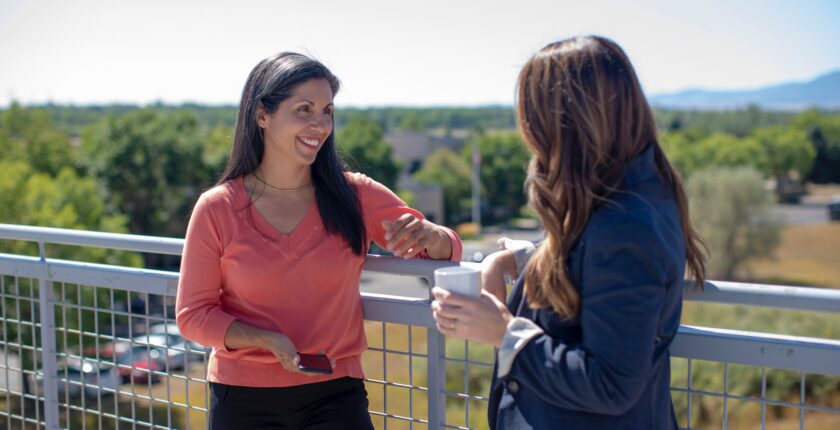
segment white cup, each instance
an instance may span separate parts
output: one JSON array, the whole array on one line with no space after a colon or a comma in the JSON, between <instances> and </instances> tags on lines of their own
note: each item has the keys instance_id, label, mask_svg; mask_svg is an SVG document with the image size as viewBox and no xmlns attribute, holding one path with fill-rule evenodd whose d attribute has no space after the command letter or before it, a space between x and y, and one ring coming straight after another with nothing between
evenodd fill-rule
<instances>
[{"instance_id":1,"label":"white cup","mask_svg":"<svg viewBox=\"0 0 840 430\"><path fill-rule=\"evenodd\" d=\"M481 271L473 268L461 266L451 266L449 267L439 268L434 271L435 285L448 291L458 294L474 297L479 297L481 294Z\"/></svg>"}]
</instances>

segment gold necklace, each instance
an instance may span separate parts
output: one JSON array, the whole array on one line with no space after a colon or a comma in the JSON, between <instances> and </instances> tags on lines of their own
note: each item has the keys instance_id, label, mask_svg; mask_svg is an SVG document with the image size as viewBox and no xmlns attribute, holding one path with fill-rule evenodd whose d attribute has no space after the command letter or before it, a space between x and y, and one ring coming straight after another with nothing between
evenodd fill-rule
<instances>
[{"instance_id":1,"label":"gold necklace","mask_svg":"<svg viewBox=\"0 0 840 430\"><path fill-rule=\"evenodd\" d=\"M261 178L254 171L253 175L258 181L271 188L280 191L284 191L288 192L297 191L301 190L306 189L312 186L312 181L306 184L299 187L293 188L283 188L277 187L267 182Z\"/></svg>"}]
</instances>

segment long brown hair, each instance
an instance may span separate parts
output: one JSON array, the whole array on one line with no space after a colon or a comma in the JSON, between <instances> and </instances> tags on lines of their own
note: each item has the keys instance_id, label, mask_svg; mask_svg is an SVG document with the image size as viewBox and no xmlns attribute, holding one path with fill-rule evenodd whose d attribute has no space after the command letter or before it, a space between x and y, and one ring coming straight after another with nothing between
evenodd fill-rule
<instances>
[{"instance_id":1,"label":"long brown hair","mask_svg":"<svg viewBox=\"0 0 840 430\"><path fill-rule=\"evenodd\" d=\"M629 161L651 145L660 176L670 187L676 200L685 241L687 270L701 288L705 277L703 241L691 226L687 199L680 179L658 144L653 116L628 57L616 43L603 37L585 36L572 38L547 45L531 58L520 72L516 110L521 135L532 156L528 168L527 187L529 202L539 215L546 229L546 238L529 263L525 275L525 289L530 307L549 307L568 318L574 317L580 309L580 297L569 276L566 260L595 208L609 200L611 194L617 190Z\"/></svg>"}]
</instances>

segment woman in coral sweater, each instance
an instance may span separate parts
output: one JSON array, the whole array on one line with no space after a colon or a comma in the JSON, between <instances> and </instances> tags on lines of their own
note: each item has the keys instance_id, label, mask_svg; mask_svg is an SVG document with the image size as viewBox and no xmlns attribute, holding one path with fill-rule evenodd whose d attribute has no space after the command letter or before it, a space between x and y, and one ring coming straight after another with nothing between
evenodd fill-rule
<instances>
[{"instance_id":1,"label":"woman in coral sweater","mask_svg":"<svg viewBox=\"0 0 840 430\"><path fill-rule=\"evenodd\" d=\"M333 98L339 88L339 80L322 64L301 54L284 53L262 60L252 71L243 90L229 164L216 186L202 194L194 208L187 232L176 307L178 325L184 337L214 348L208 363L211 429L285 428L306 429L371 429L360 357L366 347L359 284L365 255L372 240L400 257L461 260L461 242L453 231L425 220L420 213L406 206L391 190L361 174L348 172L338 153L333 132ZM332 363L332 373L308 373L299 367L301 354L325 354Z\"/></svg>"}]
</instances>

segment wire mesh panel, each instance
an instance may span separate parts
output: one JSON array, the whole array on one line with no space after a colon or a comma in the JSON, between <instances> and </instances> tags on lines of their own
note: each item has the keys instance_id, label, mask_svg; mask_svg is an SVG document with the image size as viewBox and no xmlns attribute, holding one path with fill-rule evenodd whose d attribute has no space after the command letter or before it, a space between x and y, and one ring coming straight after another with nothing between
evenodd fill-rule
<instances>
[{"instance_id":1,"label":"wire mesh panel","mask_svg":"<svg viewBox=\"0 0 840 430\"><path fill-rule=\"evenodd\" d=\"M427 328L409 325L370 321L366 321L365 326L368 343L368 348L361 358L366 378L365 383L368 392L369 410L374 426L378 429L428 429L428 406L429 386L427 373L428 367Z\"/></svg>"},{"instance_id":2,"label":"wire mesh panel","mask_svg":"<svg viewBox=\"0 0 840 430\"><path fill-rule=\"evenodd\" d=\"M672 357L671 366L672 396L679 426L683 429L840 429L840 376L760 367L748 365L676 357ZM494 349L485 345L470 343L450 338L447 342L446 367L446 413L445 428L487 429L487 397L493 369Z\"/></svg>"},{"instance_id":3,"label":"wire mesh panel","mask_svg":"<svg viewBox=\"0 0 840 430\"><path fill-rule=\"evenodd\" d=\"M181 337L174 320L172 297L74 284L60 284L57 288L56 315L59 373L59 403L62 427L106 429L115 428L205 428L208 391L205 377L208 352L204 348Z\"/></svg>"},{"instance_id":4,"label":"wire mesh panel","mask_svg":"<svg viewBox=\"0 0 840 430\"><path fill-rule=\"evenodd\" d=\"M446 345L446 390L444 394L446 398L446 428L472 428L483 429L488 428L487 421L487 397L490 390L490 384L492 379L493 363L495 359L495 349L491 346L455 339L448 339Z\"/></svg>"},{"instance_id":5,"label":"wire mesh panel","mask_svg":"<svg viewBox=\"0 0 840 430\"><path fill-rule=\"evenodd\" d=\"M2 345L0 363L0 426L7 428L18 428L23 429L36 428L45 425L43 407L43 392L35 382L39 377L38 371L41 366L40 329L38 280L13 276L0 276L0 319L2 323L0 330L0 341Z\"/></svg>"},{"instance_id":6,"label":"wire mesh panel","mask_svg":"<svg viewBox=\"0 0 840 430\"><path fill-rule=\"evenodd\" d=\"M50 284L54 291L56 359L60 427L68 428L205 428L208 397L206 381L207 350L180 338L173 314L173 296L67 283ZM793 428L835 428L840 422L840 400L833 396L840 384L840 377L694 359L672 358L672 392L681 428L772 428L778 424ZM369 347L363 358L372 419L377 429L429 428L429 378L429 326L369 321L365 322ZM0 285L0 339L4 348L0 360L0 417L7 428L34 428L44 426L43 382L39 291L38 280L3 275ZM495 351L492 347L451 339L446 342L444 387L440 394L445 400L444 428L486 428L487 398Z\"/></svg>"},{"instance_id":7,"label":"wire mesh panel","mask_svg":"<svg viewBox=\"0 0 840 430\"><path fill-rule=\"evenodd\" d=\"M745 428L773 428L828 429L840 428L840 398L835 397L840 384L840 377L836 376L717 362L672 357L672 396L680 427L685 429L694 428L736 429Z\"/></svg>"},{"instance_id":8,"label":"wire mesh panel","mask_svg":"<svg viewBox=\"0 0 840 430\"><path fill-rule=\"evenodd\" d=\"M0 279L0 345L0 427L25 429L45 426L45 379L52 376L57 385L59 424L62 428L80 429L153 428L206 428L208 392L205 376L208 352L202 346L185 340L181 337L174 320L172 297L67 283L48 284L54 289L55 334L54 375L45 373L40 345L40 306L37 280L2 275Z\"/></svg>"}]
</instances>

